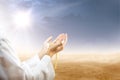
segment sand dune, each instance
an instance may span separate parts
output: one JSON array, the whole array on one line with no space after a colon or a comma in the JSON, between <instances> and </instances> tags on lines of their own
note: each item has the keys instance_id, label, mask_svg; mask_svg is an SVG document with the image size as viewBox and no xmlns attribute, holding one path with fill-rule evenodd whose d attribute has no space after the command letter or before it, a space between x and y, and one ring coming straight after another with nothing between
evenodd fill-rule
<instances>
[{"instance_id":1,"label":"sand dune","mask_svg":"<svg viewBox=\"0 0 120 80\"><path fill-rule=\"evenodd\" d=\"M57 69L56 70L56 75L55 80L120 80L120 62L119 57L120 57L117 53L117 55L115 54L111 54L113 55L76 55L72 56L74 55L68 55L70 56L64 55L60 56L60 60L59 60Z\"/></svg>"},{"instance_id":2,"label":"sand dune","mask_svg":"<svg viewBox=\"0 0 120 80\"><path fill-rule=\"evenodd\" d=\"M55 80L120 80L120 54L78 54L80 55L76 54L63 54L61 55L60 55L57 68L56 71L56 75ZM27 57L20 56L21 60L24 60L30 57L31 56L25 56ZM54 63L54 59L53 57L53 61Z\"/></svg>"}]
</instances>

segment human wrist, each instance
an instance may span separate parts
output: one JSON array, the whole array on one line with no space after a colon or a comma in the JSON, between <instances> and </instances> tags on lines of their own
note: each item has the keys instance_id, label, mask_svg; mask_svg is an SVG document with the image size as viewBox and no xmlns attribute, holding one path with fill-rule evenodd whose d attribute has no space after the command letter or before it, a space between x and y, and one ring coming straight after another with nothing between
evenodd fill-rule
<instances>
[{"instance_id":1,"label":"human wrist","mask_svg":"<svg viewBox=\"0 0 120 80\"><path fill-rule=\"evenodd\" d=\"M53 55L53 53L49 52L48 51L46 55L50 56L51 58Z\"/></svg>"},{"instance_id":2,"label":"human wrist","mask_svg":"<svg viewBox=\"0 0 120 80\"><path fill-rule=\"evenodd\" d=\"M41 51L38 55L41 60L45 54L46 55L47 54L43 51Z\"/></svg>"}]
</instances>

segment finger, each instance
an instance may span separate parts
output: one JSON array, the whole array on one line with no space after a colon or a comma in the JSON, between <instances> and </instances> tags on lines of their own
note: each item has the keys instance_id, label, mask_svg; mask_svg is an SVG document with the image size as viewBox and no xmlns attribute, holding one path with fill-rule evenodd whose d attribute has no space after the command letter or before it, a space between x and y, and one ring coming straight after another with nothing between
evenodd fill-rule
<instances>
[{"instance_id":1,"label":"finger","mask_svg":"<svg viewBox=\"0 0 120 80\"><path fill-rule=\"evenodd\" d=\"M52 40L52 36L50 36L50 37L46 39L44 43L44 47L48 48L50 43Z\"/></svg>"},{"instance_id":2,"label":"finger","mask_svg":"<svg viewBox=\"0 0 120 80\"><path fill-rule=\"evenodd\" d=\"M64 47L66 45L67 41L67 34L65 34L65 35L62 41L61 41Z\"/></svg>"},{"instance_id":3,"label":"finger","mask_svg":"<svg viewBox=\"0 0 120 80\"><path fill-rule=\"evenodd\" d=\"M60 37L61 41L65 40L67 36L65 33L64 35Z\"/></svg>"},{"instance_id":4,"label":"finger","mask_svg":"<svg viewBox=\"0 0 120 80\"><path fill-rule=\"evenodd\" d=\"M54 48L56 48L62 46L64 45L61 43L54 43L53 49Z\"/></svg>"},{"instance_id":5,"label":"finger","mask_svg":"<svg viewBox=\"0 0 120 80\"><path fill-rule=\"evenodd\" d=\"M65 38L63 44L65 46L68 40L68 36L69 35L65 34Z\"/></svg>"},{"instance_id":6,"label":"finger","mask_svg":"<svg viewBox=\"0 0 120 80\"><path fill-rule=\"evenodd\" d=\"M62 43L63 47L66 45L67 41L67 34L63 34L65 35L60 36L58 40L57 39L56 44L57 42Z\"/></svg>"},{"instance_id":7,"label":"finger","mask_svg":"<svg viewBox=\"0 0 120 80\"><path fill-rule=\"evenodd\" d=\"M61 41L61 39L63 39L65 35L64 33L60 34L54 41L55 42Z\"/></svg>"},{"instance_id":8,"label":"finger","mask_svg":"<svg viewBox=\"0 0 120 80\"><path fill-rule=\"evenodd\" d=\"M44 42L47 43L48 43L52 41L53 36L51 36Z\"/></svg>"}]
</instances>

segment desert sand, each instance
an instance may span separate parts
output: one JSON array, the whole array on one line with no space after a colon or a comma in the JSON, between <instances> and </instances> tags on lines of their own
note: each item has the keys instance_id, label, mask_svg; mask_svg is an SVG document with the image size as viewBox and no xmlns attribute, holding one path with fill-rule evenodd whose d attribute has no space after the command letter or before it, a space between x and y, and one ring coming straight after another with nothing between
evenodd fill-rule
<instances>
[{"instance_id":1,"label":"desert sand","mask_svg":"<svg viewBox=\"0 0 120 80\"><path fill-rule=\"evenodd\" d=\"M119 57L120 58L119 54L108 54L106 55L92 54L87 55L89 54L73 55L66 54L68 55L63 55L59 57L59 59L56 71L56 75L55 80L120 80L120 61Z\"/></svg>"},{"instance_id":2,"label":"desert sand","mask_svg":"<svg viewBox=\"0 0 120 80\"><path fill-rule=\"evenodd\" d=\"M57 69L55 70L56 76L55 75L55 80L120 80L120 56L119 52L118 54L111 53L113 54L67 54L63 53L61 54L60 52L59 59L57 65ZM31 57L27 55L25 56L27 57L23 57L22 55L20 56L21 60L25 60L26 59ZM53 65L55 62L55 57L53 57ZM32 54L31 56L33 56Z\"/></svg>"}]
</instances>

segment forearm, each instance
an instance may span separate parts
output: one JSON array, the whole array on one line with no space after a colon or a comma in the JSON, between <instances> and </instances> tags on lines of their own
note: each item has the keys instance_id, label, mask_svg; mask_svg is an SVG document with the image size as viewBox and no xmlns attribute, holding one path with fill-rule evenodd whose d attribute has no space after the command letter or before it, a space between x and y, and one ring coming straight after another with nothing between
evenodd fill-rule
<instances>
[{"instance_id":1,"label":"forearm","mask_svg":"<svg viewBox=\"0 0 120 80\"><path fill-rule=\"evenodd\" d=\"M45 53L40 52L39 54L39 58L42 59L43 57L44 55L45 57Z\"/></svg>"},{"instance_id":2,"label":"forearm","mask_svg":"<svg viewBox=\"0 0 120 80\"><path fill-rule=\"evenodd\" d=\"M51 56L50 57L52 58L53 55L52 52L51 52L47 49L43 49L45 48L41 49L41 50L38 55L41 60L45 55Z\"/></svg>"},{"instance_id":3,"label":"forearm","mask_svg":"<svg viewBox=\"0 0 120 80\"><path fill-rule=\"evenodd\" d=\"M40 52L39 51L38 55L41 60L47 53L46 49L42 48Z\"/></svg>"}]
</instances>

